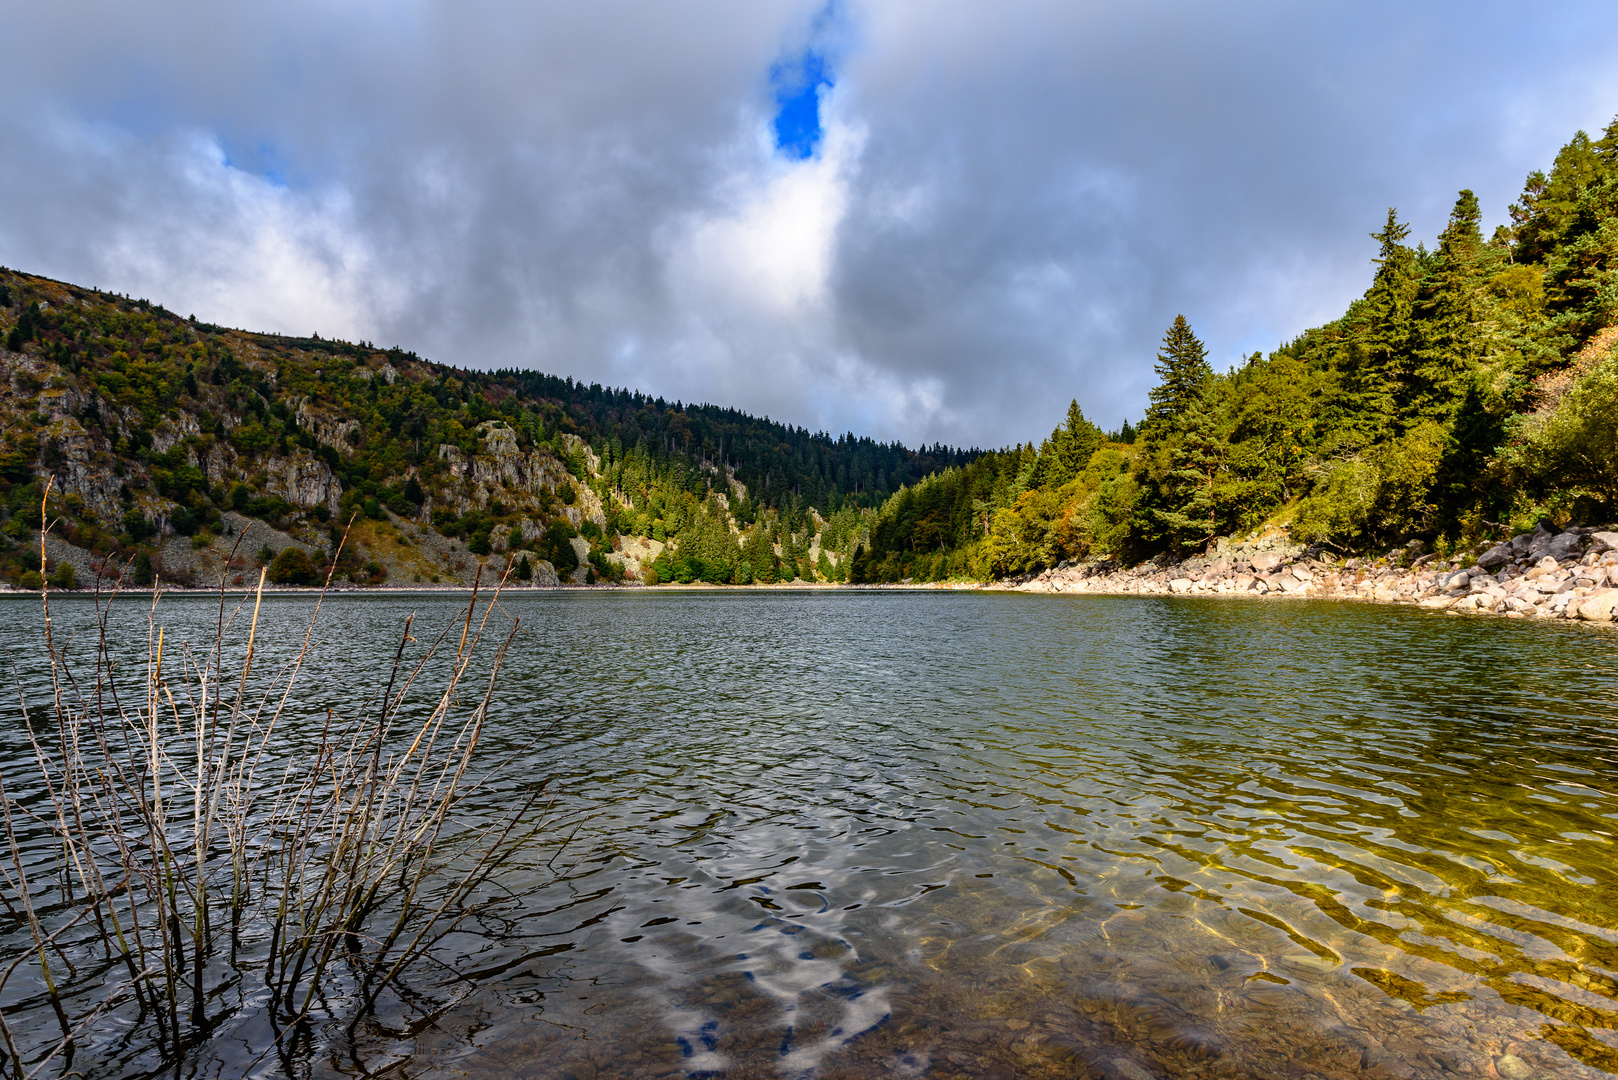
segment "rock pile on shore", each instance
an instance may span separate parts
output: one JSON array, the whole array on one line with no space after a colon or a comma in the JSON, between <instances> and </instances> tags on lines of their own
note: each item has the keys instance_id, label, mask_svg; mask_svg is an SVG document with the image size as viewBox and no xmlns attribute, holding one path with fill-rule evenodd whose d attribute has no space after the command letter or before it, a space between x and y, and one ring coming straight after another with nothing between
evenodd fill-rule
<instances>
[{"instance_id":1,"label":"rock pile on shore","mask_svg":"<svg viewBox=\"0 0 1618 1080\"><path fill-rule=\"evenodd\" d=\"M1556 533L1542 526L1471 558L1418 557L1402 566L1404 552L1391 552L1386 559L1338 559L1313 548L1237 545L1178 562L1155 560L1127 568L1115 562L1064 563L1011 587L1030 592L1331 597L1414 604L1427 608L1496 613L1509 617L1582 619L1593 622L1613 622L1618 604L1618 532L1576 527Z\"/></svg>"}]
</instances>

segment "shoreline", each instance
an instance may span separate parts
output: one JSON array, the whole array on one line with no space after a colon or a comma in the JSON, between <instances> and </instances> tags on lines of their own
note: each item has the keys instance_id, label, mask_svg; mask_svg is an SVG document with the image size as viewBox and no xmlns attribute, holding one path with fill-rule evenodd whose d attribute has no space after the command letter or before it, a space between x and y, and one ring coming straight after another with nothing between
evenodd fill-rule
<instances>
[{"instance_id":1,"label":"shoreline","mask_svg":"<svg viewBox=\"0 0 1618 1080\"><path fill-rule=\"evenodd\" d=\"M879 583L798 582L744 585L607 583L505 584L500 595L605 591L984 591L1063 595L1190 596L1254 599L1317 599L1350 600L1518 618L1611 623L1618 617L1618 532L1575 527L1556 534L1541 526L1473 557L1419 557L1402 566L1395 551L1383 559L1337 558L1316 550L1270 544L1222 546L1214 552L1177 562L1161 557L1128 568L1114 561L1065 562L1036 574L1010 580ZM357 585L343 582L324 589L325 596L445 595L470 596L475 589L461 585ZM163 594L249 596L255 587L237 586L161 586ZM266 595L319 597L321 587L264 585ZM41 595L41 591L0 585L0 595ZM52 594L82 597L97 595L91 589L49 590ZM119 594L151 595L150 586L124 586ZM496 590L492 584L475 590L487 596Z\"/></svg>"},{"instance_id":2,"label":"shoreline","mask_svg":"<svg viewBox=\"0 0 1618 1080\"><path fill-rule=\"evenodd\" d=\"M1175 563L1155 560L1126 569L1115 563L1066 563L1018 581L990 587L1012 591L1059 594L1205 596L1354 600L1519 618L1612 623L1618 613L1618 532L1575 528L1556 534L1540 525L1532 534L1521 534L1478 555L1442 559L1432 555L1416 558L1406 567L1391 559L1337 559L1316 551L1251 550L1238 546Z\"/></svg>"}]
</instances>

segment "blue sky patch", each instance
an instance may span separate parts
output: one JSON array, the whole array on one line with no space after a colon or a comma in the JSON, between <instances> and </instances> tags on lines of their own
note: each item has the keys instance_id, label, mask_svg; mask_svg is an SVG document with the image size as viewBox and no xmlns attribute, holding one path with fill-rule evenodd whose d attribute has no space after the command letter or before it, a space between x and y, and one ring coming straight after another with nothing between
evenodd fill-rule
<instances>
[{"instance_id":1,"label":"blue sky patch","mask_svg":"<svg viewBox=\"0 0 1618 1080\"><path fill-rule=\"evenodd\" d=\"M823 134L820 112L822 91L834 85L824 54L810 49L795 60L776 64L771 71L771 79L775 92L776 114L772 124L777 151L792 160L804 160L814 156L819 147Z\"/></svg>"},{"instance_id":2,"label":"blue sky patch","mask_svg":"<svg viewBox=\"0 0 1618 1080\"><path fill-rule=\"evenodd\" d=\"M226 167L260 177L279 189L288 187L289 164L275 145L264 140L251 144L221 136L218 141Z\"/></svg>"}]
</instances>

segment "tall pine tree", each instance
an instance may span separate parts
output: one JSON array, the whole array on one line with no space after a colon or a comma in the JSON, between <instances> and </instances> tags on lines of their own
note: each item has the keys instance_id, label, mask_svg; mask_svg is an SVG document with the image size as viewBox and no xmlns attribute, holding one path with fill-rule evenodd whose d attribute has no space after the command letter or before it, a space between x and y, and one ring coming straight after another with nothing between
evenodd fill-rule
<instances>
[{"instance_id":1,"label":"tall pine tree","mask_svg":"<svg viewBox=\"0 0 1618 1080\"><path fill-rule=\"evenodd\" d=\"M1370 235L1381 245L1375 262L1378 268L1371 287L1350 312L1351 336L1345 388L1349 434L1361 446L1385 440L1395 434L1394 422L1409 379L1415 331L1415 304L1420 283L1420 268L1417 253L1403 243L1410 229L1398 220L1396 210L1390 207L1383 229Z\"/></svg>"},{"instance_id":2,"label":"tall pine tree","mask_svg":"<svg viewBox=\"0 0 1618 1080\"><path fill-rule=\"evenodd\" d=\"M1481 214L1476 196L1469 190L1462 190L1457 200L1433 258L1432 271L1424 281L1416 304L1417 340L1407 405L1402 416L1404 427L1424 419L1448 423L1465 393L1482 348L1477 307L1480 276L1488 254L1480 232Z\"/></svg>"},{"instance_id":3,"label":"tall pine tree","mask_svg":"<svg viewBox=\"0 0 1618 1080\"><path fill-rule=\"evenodd\" d=\"M1173 549L1184 550L1204 544L1218 526L1213 490L1226 447L1219 437L1207 391L1214 377L1203 345L1195 336L1183 315L1178 315L1165 335L1156 368L1160 383L1149 392L1149 406L1140 430L1144 442L1142 488L1136 521L1136 539L1150 543L1165 543Z\"/></svg>"},{"instance_id":4,"label":"tall pine tree","mask_svg":"<svg viewBox=\"0 0 1618 1080\"><path fill-rule=\"evenodd\" d=\"M1140 431L1149 438L1161 431L1171 430L1175 421L1199 394L1212 372L1206 360L1206 350L1196 337L1183 315L1177 315L1164 337L1155 368L1160 383L1149 392L1149 404Z\"/></svg>"}]
</instances>

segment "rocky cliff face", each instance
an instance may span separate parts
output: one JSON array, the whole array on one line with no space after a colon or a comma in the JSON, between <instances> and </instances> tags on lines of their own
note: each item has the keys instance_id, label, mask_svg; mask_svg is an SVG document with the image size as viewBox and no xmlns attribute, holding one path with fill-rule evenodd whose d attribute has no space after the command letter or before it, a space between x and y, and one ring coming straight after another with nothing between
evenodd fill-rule
<instances>
[{"instance_id":1,"label":"rocky cliff face","mask_svg":"<svg viewBox=\"0 0 1618 1080\"><path fill-rule=\"evenodd\" d=\"M268 491L285 499L294 506L306 509L324 507L332 516L338 513L342 487L341 483L324 461L311 455L303 454L286 459L273 459L266 470L268 477L266 487Z\"/></svg>"},{"instance_id":2,"label":"rocky cliff face","mask_svg":"<svg viewBox=\"0 0 1618 1080\"><path fill-rule=\"evenodd\" d=\"M438 458L446 464L449 475L459 482L459 489L448 496L448 504L460 511L485 508L495 499L504 504L566 518L575 529L589 521L604 529L607 521L600 498L588 485L578 482L555 455L540 450L524 453L519 449L516 433L500 421L487 421L477 429L481 453L467 456L457 445L441 444L438 448ZM593 473L599 472L601 462L580 439L566 434L568 453L582 447L587 468ZM572 501L563 505L556 500L565 491Z\"/></svg>"},{"instance_id":3,"label":"rocky cliff face","mask_svg":"<svg viewBox=\"0 0 1618 1080\"><path fill-rule=\"evenodd\" d=\"M300 427L312 434L318 444L330 447L341 452L351 450L358 424L352 420L342 418L312 407L306 398L300 398L293 412Z\"/></svg>"}]
</instances>

